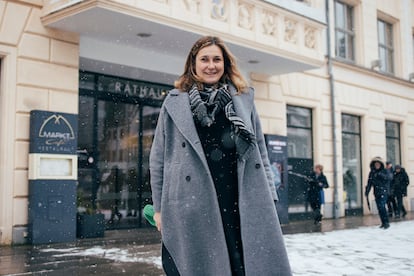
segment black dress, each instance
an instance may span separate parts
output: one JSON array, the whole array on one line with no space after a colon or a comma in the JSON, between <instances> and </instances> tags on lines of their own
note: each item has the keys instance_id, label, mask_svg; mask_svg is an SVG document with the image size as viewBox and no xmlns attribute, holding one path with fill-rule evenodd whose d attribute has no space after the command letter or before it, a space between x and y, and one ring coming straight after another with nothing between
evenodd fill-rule
<instances>
[{"instance_id":1,"label":"black dress","mask_svg":"<svg viewBox=\"0 0 414 276\"><path fill-rule=\"evenodd\" d=\"M209 127L203 127L196 124L197 131L206 156L209 168L214 182L221 214L228 251L233 275L244 275L243 253L240 229L240 220L238 204L237 156L235 144L231 136L231 122L226 118L223 109L216 114L215 122Z\"/></svg>"}]
</instances>

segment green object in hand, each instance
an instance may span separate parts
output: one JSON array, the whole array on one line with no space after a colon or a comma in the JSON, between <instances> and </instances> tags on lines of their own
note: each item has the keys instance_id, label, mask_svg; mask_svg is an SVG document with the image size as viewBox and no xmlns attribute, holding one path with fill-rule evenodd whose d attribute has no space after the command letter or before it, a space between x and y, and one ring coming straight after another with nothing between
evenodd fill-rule
<instances>
[{"instance_id":1,"label":"green object in hand","mask_svg":"<svg viewBox=\"0 0 414 276\"><path fill-rule=\"evenodd\" d=\"M156 224L154 220L154 216L155 212L153 207L154 206L149 204L145 206L143 210L144 215L147 220L152 226L156 226Z\"/></svg>"}]
</instances>

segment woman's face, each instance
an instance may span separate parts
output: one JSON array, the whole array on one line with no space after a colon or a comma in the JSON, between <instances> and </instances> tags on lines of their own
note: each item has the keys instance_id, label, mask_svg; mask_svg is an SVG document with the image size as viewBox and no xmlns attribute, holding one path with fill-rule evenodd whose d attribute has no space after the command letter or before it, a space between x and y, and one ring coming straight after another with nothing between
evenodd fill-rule
<instances>
[{"instance_id":1,"label":"woman's face","mask_svg":"<svg viewBox=\"0 0 414 276\"><path fill-rule=\"evenodd\" d=\"M196 60L195 65L196 74L200 79L203 83L210 84L215 84L220 80L224 73L224 61L223 54L220 48L216 45L211 45L201 49L196 56Z\"/></svg>"}]
</instances>

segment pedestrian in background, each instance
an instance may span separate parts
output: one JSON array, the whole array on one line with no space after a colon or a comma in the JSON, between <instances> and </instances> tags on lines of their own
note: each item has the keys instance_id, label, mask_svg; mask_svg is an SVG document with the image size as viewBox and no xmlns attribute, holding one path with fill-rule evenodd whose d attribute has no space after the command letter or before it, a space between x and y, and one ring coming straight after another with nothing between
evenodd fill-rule
<instances>
[{"instance_id":1,"label":"pedestrian in background","mask_svg":"<svg viewBox=\"0 0 414 276\"><path fill-rule=\"evenodd\" d=\"M389 192L389 178L386 171L384 163L381 157L376 157L371 160L370 166L370 171L366 188L365 195L368 198L369 193L372 187L374 191L375 200L381 221L381 226L379 227L386 229L390 227L386 207L387 200Z\"/></svg>"},{"instance_id":2,"label":"pedestrian in background","mask_svg":"<svg viewBox=\"0 0 414 276\"><path fill-rule=\"evenodd\" d=\"M310 175L308 179L308 199L311 207L313 211L314 224L320 223L322 219L321 209L322 199L324 203L324 197L322 198L323 189L330 187L325 176L323 173L323 166L319 164L314 166L314 171Z\"/></svg>"},{"instance_id":3,"label":"pedestrian in background","mask_svg":"<svg viewBox=\"0 0 414 276\"><path fill-rule=\"evenodd\" d=\"M150 156L150 166L153 203L155 212L154 219L162 237L162 257L164 269L168 275L292 275L274 202L277 198L274 182L259 118L254 103L254 90L248 86L237 67L235 58L220 38L208 36L197 40L189 52L185 65L184 72L175 83L176 89L170 91L161 108Z\"/></svg>"},{"instance_id":4,"label":"pedestrian in background","mask_svg":"<svg viewBox=\"0 0 414 276\"><path fill-rule=\"evenodd\" d=\"M409 184L409 177L404 168L403 169L400 165L396 165L395 168L393 179L393 184L392 186L394 191L394 195L397 201L397 207L395 215L395 218L400 218L401 212L403 217L405 217L407 213L405 208L403 204L403 197L407 197L407 187Z\"/></svg>"},{"instance_id":5,"label":"pedestrian in background","mask_svg":"<svg viewBox=\"0 0 414 276\"><path fill-rule=\"evenodd\" d=\"M397 207L396 200L394 194L394 190L392 186L393 180L394 171L393 169L393 165L391 161L387 161L386 164L386 170L390 188L388 197L387 201L387 205L388 213L389 217L393 217L394 214L396 217Z\"/></svg>"}]
</instances>

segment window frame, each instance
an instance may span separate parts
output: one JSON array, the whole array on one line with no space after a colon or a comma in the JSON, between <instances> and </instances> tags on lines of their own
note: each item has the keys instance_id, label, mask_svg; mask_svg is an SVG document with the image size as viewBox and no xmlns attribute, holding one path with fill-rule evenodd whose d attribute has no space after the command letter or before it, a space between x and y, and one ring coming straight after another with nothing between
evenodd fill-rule
<instances>
[{"instance_id":1,"label":"window frame","mask_svg":"<svg viewBox=\"0 0 414 276\"><path fill-rule=\"evenodd\" d=\"M362 117L359 115L343 112L345 113L341 113L341 123L343 120L344 116L351 117L357 119L358 123L358 129L357 131L353 131L345 130L343 125L341 125L341 138L342 140L344 134L348 135L357 136L359 139L359 158L357 166L359 166L360 170L360 174L356 180L357 180L357 185L360 185L361 188L360 195L358 195L362 197L362 194L363 188L361 185L363 185L363 170L362 161L363 157L362 144ZM361 213L362 214L363 205L363 201L362 198L360 203L361 205L360 207L352 208L353 207L345 209L345 214L348 215L352 215ZM342 158L344 158L343 155Z\"/></svg>"},{"instance_id":2,"label":"window frame","mask_svg":"<svg viewBox=\"0 0 414 276\"><path fill-rule=\"evenodd\" d=\"M393 140L393 141L397 141L398 147L398 154L399 160L394 160L395 156L396 158L395 152L393 157L391 160L393 161L394 165L397 164L401 164L402 160L402 155L401 157L402 152L401 147L401 123L397 121L389 120L385 120L385 130L386 146L387 160L390 160L390 157L388 155L388 145L389 145L388 141ZM388 135L390 134L387 131L387 123L389 123L396 124L397 128L397 136Z\"/></svg>"},{"instance_id":3,"label":"window frame","mask_svg":"<svg viewBox=\"0 0 414 276\"><path fill-rule=\"evenodd\" d=\"M335 29L334 27L335 35L335 56L340 59L354 63L356 61L355 44L356 37L355 30L355 7L345 2L338 0L334 0L334 14L336 18L338 12L337 5L342 5L344 9L344 14L342 14L345 21L345 29L336 25L336 19L335 22ZM341 56L339 49L340 45L341 44L337 43L339 33L345 36L345 57ZM351 39L351 49L349 49L348 44ZM347 28L349 25L350 29Z\"/></svg>"},{"instance_id":4,"label":"window frame","mask_svg":"<svg viewBox=\"0 0 414 276\"><path fill-rule=\"evenodd\" d=\"M296 125L289 124L289 122L288 117L286 122L287 130L288 134L289 132L289 128L294 129L299 129L306 130L310 132L311 141L310 142L311 146L310 153L310 157L306 157L309 159L314 159L314 147L313 142L314 144L313 137L313 109L309 107L300 106L294 105L289 105L289 103L286 107L286 111L288 111L289 107L296 108L304 109L308 111L309 111L309 119L310 125L309 127ZM295 155L295 157L287 155L290 157L297 158ZM288 112L286 112L286 117L288 114ZM289 147L288 150L289 152Z\"/></svg>"},{"instance_id":5,"label":"window frame","mask_svg":"<svg viewBox=\"0 0 414 276\"><path fill-rule=\"evenodd\" d=\"M386 73L394 75L395 73L395 59L394 36L394 24L388 21L381 18L377 18L378 45L378 57L381 62L380 71ZM381 34L380 33L380 24L384 24L384 32L382 35L385 41L380 41ZM381 59L381 50L385 50L385 59ZM388 61L391 57L391 62Z\"/></svg>"}]
</instances>

